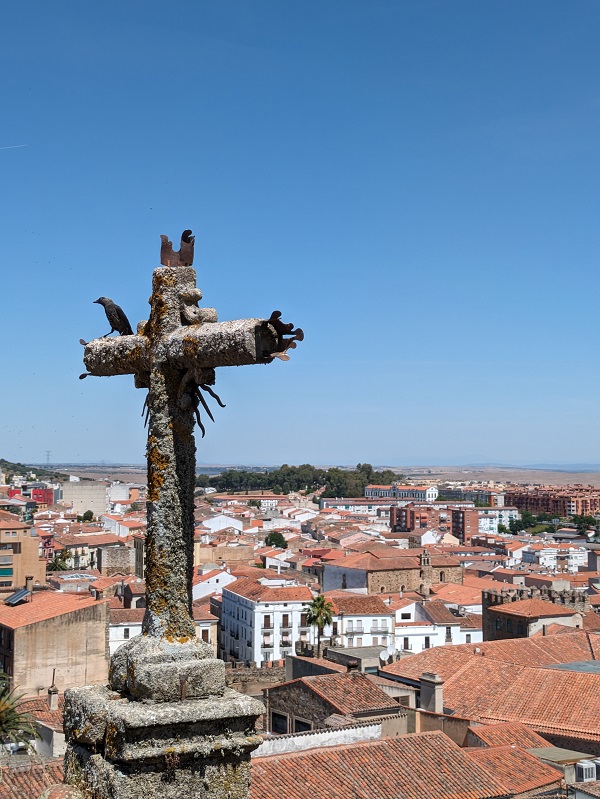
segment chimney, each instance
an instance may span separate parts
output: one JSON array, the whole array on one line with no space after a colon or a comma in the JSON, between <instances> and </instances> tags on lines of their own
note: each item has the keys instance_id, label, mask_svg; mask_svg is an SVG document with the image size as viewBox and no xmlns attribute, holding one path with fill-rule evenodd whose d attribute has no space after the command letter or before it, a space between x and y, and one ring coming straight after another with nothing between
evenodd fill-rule
<instances>
[{"instance_id":1,"label":"chimney","mask_svg":"<svg viewBox=\"0 0 600 799\"><path fill-rule=\"evenodd\" d=\"M420 684L420 709L439 714L443 714L444 710L443 699L443 680L439 675L427 672L422 674L419 680Z\"/></svg>"},{"instance_id":2,"label":"chimney","mask_svg":"<svg viewBox=\"0 0 600 799\"><path fill-rule=\"evenodd\" d=\"M50 711L54 711L58 710L58 697L59 691L55 684L55 675L56 669L53 670L52 684L48 690L48 706Z\"/></svg>"},{"instance_id":3,"label":"chimney","mask_svg":"<svg viewBox=\"0 0 600 799\"><path fill-rule=\"evenodd\" d=\"M34 577L31 575L27 575L25 578L25 587L27 591L31 592L33 591Z\"/></svg>"},{"instance_id":4,"label":"chimney","mask_svg":"<svg viewBox=\"0 0 600 799\"><path fill-rule=\"evenodd\" d=\"M346 664L347 673L356 673L360 670L358 669L359 665L358 660L354 659L349 659Z\"/></svg>"}]
</instances>

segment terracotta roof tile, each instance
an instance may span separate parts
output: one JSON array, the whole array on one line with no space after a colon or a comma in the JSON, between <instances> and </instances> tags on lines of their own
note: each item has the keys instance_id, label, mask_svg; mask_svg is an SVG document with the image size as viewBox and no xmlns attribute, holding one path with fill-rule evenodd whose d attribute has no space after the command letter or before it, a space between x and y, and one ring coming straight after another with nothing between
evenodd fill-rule
<instances>
[{"instance_id":1,"label":"terracotta roof tile","mask_svg":"<svg viewBox=\"0 0 600 799\"><path fill-rule=\"evenodd\" d=\"M108 603L109 600L96 600L88 594L66 593L55 591L34 591L29 600L19 605L11 607L0 601L0 625L14 629L32 624L64 614L69 613L98 604Z\"/></svg>"},{"instance_id":2,"label":"terracotta roof tile","mask_svg":"<svg viewBox=\"0 0 600 799\"><path fill-rule=\"evenodd\" d=\"M489 606L488 612L528 618L541 618L548 617L571 616L578 612L568 607L555 604L547 600L543 600L538 598L534 598Z\"/></svg>"},{"instance_id":3,"label":"terracotta roof tile","mask_svg":"<svg viewBox=\"0 0 600 799\"><path fill-rule=\"evenodd\" d=\"M252 761L251 799L305 799L310 796L314 799L388 799L393 796L409 799L492 799L505 795L506 791L503 785L441 732L430 732L301 752L257 758Z\"/></svg>"},{"instance_id":4,"label":"terracotta roof tile","mask_svg":"<svg viewBox=\"0 0 600 799\"><path fill-rule=\"evenodd\" d=\"M303 601L310 602L313 598L313 594L307 586L297 586L289 585L278 587L264 585L248 578L241 578L226 587L222 590L228 591L252 600L256 602L270 602L281 601L286 602Z\"/></svg>"},{"instance_id":5,"label":"terracotta roof tile","mask_svg":"<svg viewBox=\"0 0 600 799\"><path fill-rule=\"evenodd\" d=\"M332 604L336 613L341 612L345 614L356 615L376 615L380 616L385 615L389 616L393 614L391 607L385 604L380 597L372 595L365 595L336 592L326 592L325 596Z\"/></svg>"},{"instance_id":6,"label":"terracotta roof tile","mask_svg":"<svg viewBox=\"0 0 600 799\"><path fill-rule=\"evenodd\" d=\"M469 751L466 755L494 776L506 786L508 794L518 794L549 786L561 784L562 775L558 770L542 762L536 757L523 749L511 745L488 748L480 748Z\"/></svg>"},{"instance_id":7,"label":"terracotta roof tile","mask_svg":"<svg viewBox=\"0 0 600 799\"><path fill-rule=\"evenodd\" d=\"M549 742L530 729L520 722L508 722L496 724L469 727L471 736L476 736L486 747L509 746L517 746L524 749L535 748L540 748L550 746Z\"/></svg>"},{"instance_id":8,"label":"terracotta roof tile","mask_svg":"<svg viewBox=\"0 0 600 799\"><path fill-rule=\"evenodd\" d=\"M53 728L62 732L63 726L64 694L58 695L58 709L54 711L49 710L48 700L45 696L30 700L26 700L20 703L19 710L29 714L45 724Z\"/></svg>"},{"instance_id":9,"label":"terracotta roof tile","mask_svg":"<svg viewBox=\"0 0 600 799\"><path fill-rule=\"evenodd\" d=\"M37 764L29 766L9 767L3 767L0 774L0 799L37 799L45 789L57 783L63 782L63 760L59 761L49 761L41 765Z\"/></svg>"},{"instance_id":10,"label":"terracotta roof tile","mask_svg":"<svg viewBox=\"0 0 600 799\"><path fill-rule=\"evenodd\" d=\"M293 683L300 682L323 698L340 714L345 714L390 708L397 710L398 706L397 702L378 687L370 682L366 675L357 673L347 673L343 674L328 674L301 678Z\"/></svg>"}]
</instances>

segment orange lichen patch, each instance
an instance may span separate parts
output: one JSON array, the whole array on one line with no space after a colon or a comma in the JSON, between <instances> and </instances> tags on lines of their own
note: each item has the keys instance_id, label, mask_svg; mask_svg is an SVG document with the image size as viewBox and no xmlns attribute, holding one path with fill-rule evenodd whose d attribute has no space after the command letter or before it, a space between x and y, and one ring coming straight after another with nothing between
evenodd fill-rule
<instances>
[{"instance_id":1,"label":"orange lichen patch","mask_svg":"<svg viewBox=\"0 0 600 799\"><path fill-rule=\"evenodd\" d=\"M160 490L164 484L164 473L168 465L168 459L166 455L161 452L157 438L152 434L148 436L147 448L148 470L148 490L147 499L151 502L157 502L160 497Z\"/></svg>"}]
</instances>

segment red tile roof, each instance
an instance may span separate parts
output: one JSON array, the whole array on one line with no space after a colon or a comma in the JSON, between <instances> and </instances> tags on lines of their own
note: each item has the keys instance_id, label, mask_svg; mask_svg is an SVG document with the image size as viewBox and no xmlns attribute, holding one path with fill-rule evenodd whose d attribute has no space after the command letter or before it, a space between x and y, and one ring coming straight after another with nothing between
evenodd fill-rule
<instances>
[{"instance_id":1,"label":"red tile roof","mask_svg":"<svg viewBox=\"0 0 600 799\"><path fill-rule=\"evenodd\" d=\"M313 598L313 594L307 586L287 586L275 587L262 584L248 578L241 578L227 586L224 586L224 590L252 600L255 602L274 602L279 601L286 602L303 601L310 602Z\"/></svg>"},{"instance_id":2,"label":"red tile roof","mask_svg":"<svg viewBox=\"0 0 600 799\"><path fill-rule=\"evenodd\" d=\"M341 673L339 674L328 674L306 677L276 686L270 690L275 691L291 684L302 684L311 691L317 694L334 708L336 712L343 715L367 711L379 710L384 708L399 709L396 701L371 682L366 675L358 673Z\"/></svg>"},{"instance_id":3,"label":"red tile roof","mask_svg":"<svg viewBox=\"0 0 600 799\"><path fill-rule=\"evenodd\" d=\"M41 697L34 699L21 702L19 706L19 710L29 714L45 724L56 730L63 731L63 722L64 694L58 695L58 709L53 711L49 709L48 701L47 697ZM1 786L0 788L0 798L1 796Z\"/></svg>"},{"instance_id":4,"label":"red tile roof","mask_svg":"<svg viewBox=\"0 0 600 799\"><path fill-rule=\"evenodd\" d=\"M520 722L508 722L504 723L476 726L469 727L470 734L478 739L487 747L508 746L517 746L524 749L539 748L550 746L550 743Z\"/></svg>"},{"instance_id":5,"label":"red tile roof","mask_svg":"<svg viewBox=\"0 0 600 799\"><path fill-rule=\"evenodd\" d=\"M562 778L562 773L549 765L543 763L536 757L523 749L511 745L489 748L479 748L468 751L467 756L494 776L506 786L507 793L514 794L524 793L544 787L559 786Z\"/></svg>"},{"instance_id":6,"label":"red tile roof","mask_svg":"<svg viewBox=\"0 0 600 799\"><path fill-rule=\"evenodd\" d=\"M27 601L12 608L0 601L0 625L11 629L15 629L86 608L99 604L108 603L109 600L96 600L88 594L67 593L45 590L47 591L34 591Z\"/></svg>"},{"instance_id":7,"label":"red tile roof","mask_svg":"<svg viewBox=\"0 0 600 799\"><path fill-rule=\"evenodd\" d=\"M550 601L534 598L489 606L488 612L527 618L561 617L574 615L578 612L564 605L558 605Z\"/></svg>"},{"instance_id":8,"label":"red tile roof","mask_svg":"<svg viewBox=\"0 0 600 799\"><path fill-rule=\"evenodd\" d=\"M392 608L384 603L378 596L370 595L350 594L345 592L333 591L325 593L325 597L333 606L336 613L341 613L352 615L385 615L389 616L393 614Z\"/></svg>"},{"instance_id":9,"label":"red tile roof","mask_svg":"<svg viewBox=\"0 0 600 799\"><path fill-rule=\"evenodd\" d=\"M483 722L520 721L543 735L557 734L592 741L600 741L600 732L597 721L600 716L600 674L560 670L539 667L546 665L596 659L599 635L578 631L567 634L528 639L519 639L449 647L439 647L407 658L385 667L383 671L400 676L412 684L426 671L434 671L444 678L444 706L459 716Z\"/></svg>"},{"instance_id":10,"label":"red tile roof","mask_svg":"<svg viewBox=\"0 0 600 799\"><path fill-rule=\"evenodd\" d=\"M488 770L477 763L441 732L431 732L346 745L253 759L251 770L251 799L306 799L307 795L314 799L388 799L395 796L404 799L493 799L506 795L506 789Z\"/></svg>"},{"instance_id":11,"label":"red tile roof","mask_svg":"<svg viewBox=\"0 0 600 799\"><path fill-rule=\"evenodd\" d=\"M61 783L63 778L63 760L58 761L48 761L43 764L37 764L29 766L9 767L3 767L0 773L0 799L37 799L45 789L57 783Z\"/></svg>"}]
</instances>

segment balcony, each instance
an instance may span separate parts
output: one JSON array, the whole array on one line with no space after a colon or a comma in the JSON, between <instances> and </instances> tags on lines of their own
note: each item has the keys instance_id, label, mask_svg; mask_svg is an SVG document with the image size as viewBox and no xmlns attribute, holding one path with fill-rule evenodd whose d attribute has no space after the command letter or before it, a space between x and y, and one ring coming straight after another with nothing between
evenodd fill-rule
<instances>
[{"instance_id":1,"label":"balcony","mask_svg":"<svg viewBox=\"0 0 600 799\"><path fill-rule=\"evenodd\" d=\"M261 650L272 650L274 645L273 644L273 643L262 642L261 646Z\"/></svg>"},{"instance_id":2,"label":"balcony","mask_svg":"<svg viewBox=\"0 0 600 799\"><path fill-rule=\"evenodd\" d=\"M273 626L271 625L267 625L269 626L265 626L261 627L261 631L266 631L268 632L273 630Z\"/></svg>"},{"instance_id":3,"label":"balcony","mask_svg":"<svg viewBox=\"0 0 600 799\"><path fill-rule=\"evenodd\" d=\"M371 627L371 633L376 634L390 634L390 631L387 626L385 627L379 626L375 626L375 625Z\"/></svg>"}]
</instances>

